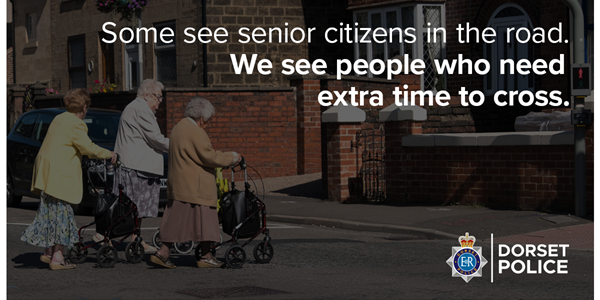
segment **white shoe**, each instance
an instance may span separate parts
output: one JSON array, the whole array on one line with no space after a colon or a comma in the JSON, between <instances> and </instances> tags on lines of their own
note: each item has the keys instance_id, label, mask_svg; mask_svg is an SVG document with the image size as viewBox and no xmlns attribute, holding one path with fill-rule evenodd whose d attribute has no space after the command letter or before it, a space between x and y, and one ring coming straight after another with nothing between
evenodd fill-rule
<instances>
[{"instance_id":1,"label":"white shoe","mask_svg":"<svg viewBox=\"0 0 600 300\"><path fill-rule=\"evenodd\" d=\"M104 243L104 236L98 233L96 233L96 234L92 236L92 240L97 243L101 243L102 246Z\"/></svg>"},{"instance_id":2,"label":"white shoe","mask_svg":"<svg viewBox=\"0 0 600 300\"><path fill-rule=\"evenodd\" d=\"M144 253L147 254L155 254L158 250L158 249L145 243L146 242L142 242L142 246L144 247Z\"/></svg>"}]
</instances>

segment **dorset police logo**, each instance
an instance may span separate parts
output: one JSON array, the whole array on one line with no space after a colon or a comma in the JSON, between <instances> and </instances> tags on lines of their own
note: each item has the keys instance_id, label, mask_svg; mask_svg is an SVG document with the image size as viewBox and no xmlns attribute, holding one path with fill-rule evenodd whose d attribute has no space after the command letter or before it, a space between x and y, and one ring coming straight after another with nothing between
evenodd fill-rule
<instances>
[{"instance_id":1,"label":"dorset police logo","mask_svg":"<svg viewBox=\"0 0 600 300\"><path fill-rule=\"evenodd\" d=\"M468 283L473 277L482 277L482 268L487 264L487 260L482 256L481 247L472 247L476 240L475 236L469 236L468 232L463 236L459 237L458 241L459 241L462 247L452 247L452 256L446 261L452 269L452 277L460 277Z\"/></svg>"}]
</instances>

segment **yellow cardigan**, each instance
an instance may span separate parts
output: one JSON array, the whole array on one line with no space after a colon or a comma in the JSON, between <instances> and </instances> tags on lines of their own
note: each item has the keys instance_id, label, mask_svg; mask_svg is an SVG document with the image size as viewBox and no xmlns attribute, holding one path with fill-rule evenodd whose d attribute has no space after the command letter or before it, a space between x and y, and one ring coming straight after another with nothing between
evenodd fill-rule
<instances>
[{"instance_id":1,"label":"yellow cardigan","mask_svg":"<svg viewBox=\"0 0 600 300\"><path fill-rule=\"evenodd\" d=\"M215 176L216 172L215 168L229 166L233 164L234 158L233 152L223 152L214 150L207 134L204 130L191 122L185 117L172 129L170 137L169 158L169 165L167 187L167 193L168 199L197 204L216 207L218 197Z\"/></svg>"},{"instance_id":2,"label":"yellow cardigan","mask_svg":"<svg viewBox=\"0 0 600 300\"><path fill-rule=\"evenodd\" d=\"M31 191L39 195L42 191L58 199L74 204L80 204L83 194L81 159L84 154L93 159L106 159L111 157L111 152L93 143L88 136L88 128L84 122L72 113L66 112L57 116L51 123L36 159L33 172Z\"/></svg>"}]
</instances>

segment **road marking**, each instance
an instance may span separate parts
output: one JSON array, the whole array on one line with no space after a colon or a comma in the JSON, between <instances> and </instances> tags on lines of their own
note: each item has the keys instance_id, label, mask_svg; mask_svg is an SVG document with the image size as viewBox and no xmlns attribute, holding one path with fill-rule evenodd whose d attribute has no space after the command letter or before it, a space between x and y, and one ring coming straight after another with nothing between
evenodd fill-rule
<instances>
[{"instance_id":1,"label":"road marking","mask_svg":"<svg viewBox=\"0 0 600 300\"><path fill-rule=\"evenodd\" d=\"M7 225L13 225L24 226L28 226L32 224L30 223L31 224L22 223L7 223Z\"/></svg>"},{"instance_id":2,"label":"road marking","mask_svg":"<svg viewBox=\"0 0 600 300\"><path fill-rule=\"evenodd\" d=\"M270 229L291 229L304 228L300 226L286 225L280 225L276 224L278 225L268 225L267 228Z\"/></svg>"}]
</instances>

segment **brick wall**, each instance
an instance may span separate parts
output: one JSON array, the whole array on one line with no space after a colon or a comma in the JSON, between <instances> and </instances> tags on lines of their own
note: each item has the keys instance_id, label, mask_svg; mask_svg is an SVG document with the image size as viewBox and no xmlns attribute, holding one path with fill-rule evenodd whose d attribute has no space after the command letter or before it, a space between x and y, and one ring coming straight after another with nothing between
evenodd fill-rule
<instances>
[{"instance_id":1,"label":"brick wall","mask_svg":"<svg viewBox=\"0 0 600 300\"><path fill-rule=\"evenodd\" d=\"M199 96L208 100L214 105L216 113L207 130L214 148L223 151L236 151L245 157L249 165L255 168L263 178L268 177L297 175L297 161L298 149L297 128L295 88L251 89L225 89L208 89L169 89L165 92L167 121L167 130L169 134L174 125L184 117L183 113L188 102L192 97ZM256 174L249 170L250 175Z\"/></svg>"},{"instance_id":2,"label":"brick wall","mask_svg":"<svg viewBox=\"0 0 600 300\"><path fill-rule=\"evenodd\" d=\"M305 149L304 140L297 139L297 126L295 88L229 89L225 90L216 88L198 89L168 88L164 93L164 99L156 113L157 120L162 133L168 135L176 124L183 118L186 105L191 98L196 96L203 97L211 102L215 108L216 113L207 130L214 148L223 151L236 151L245 157L249 164L257 170L263 178L268 177L288 176L298 174L298 148ZM92 100L92 108L123 110L137 95L133 92L115 92L102 94L91 94ZM36 108L53 107L61 107L63 94L54 96L42 97L35 101ZM312 168L312 172L320 172L320 165L318 169ZM250 175L258 179L253 171L249 171Z\"/></svg>"},{"instance_id":3,"label":"brick wall","mask_svg":"<svg viewBox=\"0 0 600 300\"><path fill-rule=\"evenodd\" d=\"M525 115L531 111L530 107L515 106L511 109L505 108L499 108L495 106L465 107L461 105L459 97L452 97L448 106L442 107L435 104L430 107L426 101L424 107L428 114L428 121L423 124L423 133L454 133L477 132L497 132L514 131L514 123L517 116ZM320 82L321 90L337 91L339 92L350 91L351 87L355 87L357 91L367 91L380 90L384 96L383 107L372 107L368 101L370 95L365 96L365 106L359 107L367 113L367 119L362 129L373 129L373 124L379 122L378 115L380 110L395 103L392 91L397 87L404 91L403 85L408 85L407 91L420 90L420 76L409 74L395 76L394 80L370 79L362 77L343 77L341 81L329 76L321 77ZM315 93L314 97L306 104L315 103L319 93ZM345 100L350 104L350 96L346 95ZM292 85L298 84L292 81Z\"/></svg>"},{"instance_id":4,"label":"brick wall","mask_svg":"<svg viewBox=\"0 0 600 300\"><path fill-rule=\"evenodd\" d=\"M447 59L456 59L459 53L473 60L484 58L484 49L485 43L460 44L454 41L458 41L458 33L455 29L459 23L464 24L468 22L473 26L474 23L480 29L487 27L492 14L502 5L508 3L514 3L522 7L527 13L532 22L534 27L543 27L546 31L562 22L563 36L568 39L570 30L569 21L569 9L562 1L556 0L547 1L535 0L531 1L523 0L495 0L491 1L475 0L448 0L446 4L446 23L448 43L446 49ZM469 90L484 90L484 76L474 75L449 75L447 86L452 95L456 95L462 85ZM565 98L569 93L569 74L557 76L551 75L535 76L535 89L552 90L560 90ZM541 58L547 61L558 58L558 54L564 53L568 62L570 50L569 44L546 44L533 45L533 56L535 60Z\"/></svg>"},{"instance_id":5,"label":"brick wall","mask_svg":"<svg viewBox=\"0 0 600 300\"><path fill-rule=\"evenodd\" d=\"M538 145L520 146L465 146L403 147L401 138L416 126L411 122L390 122L387 126L386 160L387 166L386 175L388 199L413 203L439 205L462 204L479 204L493 208L508 209L547 210L573 212L575 207L574 178L574 147L569 145L542 146ZM587 211L593 212L593 130L589 127L586 138Z\"/></svg>"},{"instance_id":6,"label":"brick wall","mask_svg":"<svg viewBox=\"0 0 600 300\"><path fill-rule=\"evenodd\" d=\"M531 107L516 106L512 108L499 108L494 105L483 105L478 107L470 106L462 106L459 97L452 97L448 106L441 107L436 105L432 106L424 106L427 111L428 121L423 124L423 133L457 133L480 132L510 132L515 130L514 125L516 117L526 115L532 110ZM544 110L550 112L554 109ZM490 98L489 101L494 101Z\"/></svg>"},{"instance_id":7,"label":"brick wall","mask_svg":"<svg viewBox=\"0 0 600 300\"><path fill-rule=\"evenodd\" d=\"M474 61L483 58L485 43L474 43L462 44L458 43L458 33L455 28L459 25L468 23L481 29L485 28L493 14L500 6L509 3L520 5L527 13L532 22L534 27L543 27L546 31L562 22L562 35L568 39L570 30L569 23L569 10L563 2L558 0L547 1L535 0L531 1L527 0L449 0L430 2L445 3L446 28L447 32L446 58L450 60L458 58L459 54ZM467 132L498 132L514 130L514 122L517 116L525 115L532 111L541 111L545 108L517 106L513 107L499 107L494 104L492 98L488 97L483 106L464 108L458 103L445 108L433 109L430 113L430 124L423 125L426 133ZM470 91L475 90L484 90L484 82L485 76L476 75L447 75L447 88L452 96L458 96L458 92L462 86ZM557 90L562 91L563 99L569 97L569 74L557 76L551 75L535 76L534 80L535 90ZM545 44L532 45L533 53L533 60L541 58L547 61L558 58L558 54L565 53L565 60L569 60L570 44ZM348 0L348 5L350 10L381 6L394 6L415 3L410 1L368 0Z\"/></svg>"},{"instance_id":8,"label":"brick wall","mask_svg":"<svg viewBox=\"0 0 600 300\"><path fill-rule=\"evenodd\" d=\"M350 185L349 179L356 177L358 169L358 156L352 152L350 142L354 140L357 131L361 128L361 123L328 123L326 127L327 129L327 156L328 166L327 170L328 200L336 202L346 202L351 200Z\"/></svg>"},{"instance_id":9,"label":"brick wall","mask_svg":"<svg viewBox=\"0 0 600 300\"><path fill-rule=\"evenodd\" d=\"M297 91L297 133L298 141L303 141L298 143L298 174L302 174L317 173L322 171L321 158L322 158L321 143L321 112L325 109L317 103L317 98L321 88L319 80L313 79L295 79L290 82L290 85L296 87Z\"/></svg>"},{"instance_id":10,"label":"brick wall","mask_svg":"<svg viewBox=\"0 0 600 300\"><path fill-rule=\"evenodd\" d=\"M320 58L325 59L330 66L335 66L334 58L352 58L352 49L346 45L329 44L322 38L326 27L337 25L341 22L352 22L351 12L345 10L346 0L325 1L279 0L207 0L207 27L213 30L219 27L225 27L229 34L227 43L220 44L213 41L207 44L208 85L212 87L255 86L289 86L286 76L281 74L281 60L288 58L296 60L303 58L313 60ZM101 79L102 56L99 52L99 33L104 22L111 21L117 24L113 31L118 33L122 28L131 24L125 21L113 20L109 14L99 12L93 2L78 6L76 1L66 2L58 0L52 0L47 10L52 16L51 32L52 40L51 48L43 50L52 56L52 70L47 71L53 80L60 83L62 90L69 88L69 79L67 55L67 37L84 34L86 43L85 60L94 62L95 69L87 74L88 88L97 79ZM203 82L203 45L197 39L197 32L202 26L202 1L154 0L143 11L142 26L151 27L160 22L175 21L176 66L175 70L177 75L175 87L194 87L201 86ZM317 27L317 31L313 31L311 44L307 42L307 37L302 43L294 43L290 40L270 43L259 43L251 42L243 44L237 41L242 37L237 33L241 27L250 28L249 34L257 27L263 27L267 33L269 28L278 27L289 32L297 26L307 32L307 28ZM258 60L266 58L271 60L274 67L270 75L261 75L256 70L250 75L244 73L236 76L231 61L230 54L236 54L238 58L242 54L258 54ZM157 78L155 51L153 42L142 44L143 60L142 78ZM114 45L114 77L112 81L118 83L118 90L123 90L125 85L123 44L118 40ZM189 44L184 42L187 38L182 31L190 27L195 29L196 42Z\"/></svg>"}]
</instances>

